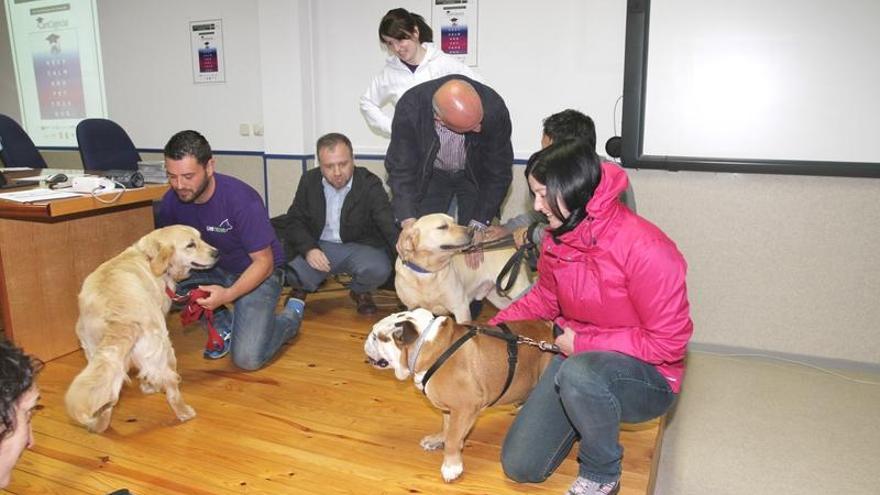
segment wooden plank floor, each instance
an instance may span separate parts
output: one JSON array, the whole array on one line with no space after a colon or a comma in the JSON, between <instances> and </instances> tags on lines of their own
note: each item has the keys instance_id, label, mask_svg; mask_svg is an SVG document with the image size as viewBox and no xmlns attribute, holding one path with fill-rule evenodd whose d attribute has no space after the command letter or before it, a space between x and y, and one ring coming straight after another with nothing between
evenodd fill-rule
<instances>
[{"instance_id":1,"label":"wooden plank floor","mask_svg":"<svg viewBox=\"0 0 880 495\"><path fill-rule=\"evenodd\" d=\"M125 387L107 433L94 435L67 420L62 398L71 379L85 366L81 351L49 362L39 377L43 407L33 420L36 447L23 455L6 490L14 494L105 494L124 487L139 495L184 494L514 494L563 494L578 470L572 454L549 480L538 485L512 483L504 477L499 460L500 445L516 411L511 407L497 407L484 412L468 439L464 452L465 472L457 482L445 484L440 476L441 452L424 452L418 445L420 438L439 429L442 417L408 381L398 382L391 371L376 370L364 363L363 342L373 323L392 311L394 297L387 295L376 302L388 301L375 317L359 317L345 290L330 290L309 297L301 334L265 369L250 373L237 370L227 358L212 362L201 358L206 334L195 325L182 330L176 312L168 317L182 377L181 391L198 416L187 423L178 423L162 395L142 395L135 384ZM626 449L621 495L645 494L648 489L657 428L637 429L621 434ZM488 304L482 315L486 318L495 311Z\"/></svg>"}]
</instances>

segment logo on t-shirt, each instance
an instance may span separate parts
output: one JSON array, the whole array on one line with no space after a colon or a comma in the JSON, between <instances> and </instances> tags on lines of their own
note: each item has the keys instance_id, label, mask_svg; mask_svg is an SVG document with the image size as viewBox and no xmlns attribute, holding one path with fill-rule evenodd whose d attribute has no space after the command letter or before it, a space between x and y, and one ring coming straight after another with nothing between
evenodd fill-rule
<instances>
[{"instance_id":1,"label":"logo on t-shirt","mask_svg":"<svg viewBox=\"0 0 880 495\"><path fill-rule=\"evenodd\" d=\"M212 226L210 225L206 226L206 230L210 232L226 233L234 229L230 222L228 218L221 222L218 226Z\"/></svg>"}]
</instances>

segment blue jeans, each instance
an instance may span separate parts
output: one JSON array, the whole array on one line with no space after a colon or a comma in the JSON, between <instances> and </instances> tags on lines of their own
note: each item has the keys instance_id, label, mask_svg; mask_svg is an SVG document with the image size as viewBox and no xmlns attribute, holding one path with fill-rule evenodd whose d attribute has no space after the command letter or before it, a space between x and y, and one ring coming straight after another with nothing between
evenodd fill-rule
<instances>
[{"instance_id":1,"label":"blue jeans","mask_svg":"<svg viewBox=\"0 0 880 495\"><path fill-rule=\"evenodd\" d=\"M543 482L567 456L576 440L580 439L578 456L580 476L601 483L615 482L620 478L623 449L618 440L620 422L641 422L663 415L677 397L665 379L650 365L632 357L614 352L587 352L564 358L558 356L553 359L517 416L506 437L502 449L502 465L506 475L516 482Z\"/></svg>"},{"instance_id":2,"label":"blue jeans","mask_svg":"<svg viewBox=\"0 0 880 495\"><path fill-rule=\"evenodd\" d=\"M319 247L327 257L331 268L329 273L316 270L310 266L303 256L298 256L287 265L292 272L287 279L292 287L303 289L307 292L314 292L330 274L349 273L352 277L350 289L357 294L373 291L388 279L392 269L389 255L382 249L354 242L344 243L336 243L324 241L319 241Z\"/></svg>"},{"instance_id":3,"label":"blue jeans","mask_svg":"<svg viewBox=\"0 0 880 495\"><path fill-rule=\"evenodd\" d=\"M283 269L277 268L266 280L249 293L244 295L234 302L232 315L228 310L215 311L215 325L219 328L232 331L231 352L233 363L240 368L247 370L256 370L264 366L278 351L282 345L295 335L298 328L293 316L285 311L276 315L275 310L283 284ZM193 271L191 277L179 283L177 293L183 293L199 285L218 285L229 287L241 276L216 267L205 271Z\"/></svg>"}]
</instances>

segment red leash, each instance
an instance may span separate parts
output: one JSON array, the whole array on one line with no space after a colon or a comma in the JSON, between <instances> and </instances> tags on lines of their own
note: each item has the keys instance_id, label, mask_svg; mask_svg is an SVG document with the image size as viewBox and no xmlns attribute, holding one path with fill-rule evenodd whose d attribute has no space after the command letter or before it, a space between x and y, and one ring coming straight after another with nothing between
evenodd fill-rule
<instances>
[{"instance_id":1,"label":"red leash","mask_svg":"<svg viewBox=\"0 0 880 495\"><path fill-rule=\"evenodd\" d=\"M206 349L210 351L215 350L221 350L224 344L223 340L216 328L214 324L214 311L203 307L196 302L199 299L209 296L209 292L196 288L183 295L179 295L166 286L166 293L173 302L185 305L181 312L181 321L184 326L194 322L204 317L208 330L208 339L206 343Z\"/></svg>"}]
</instances>

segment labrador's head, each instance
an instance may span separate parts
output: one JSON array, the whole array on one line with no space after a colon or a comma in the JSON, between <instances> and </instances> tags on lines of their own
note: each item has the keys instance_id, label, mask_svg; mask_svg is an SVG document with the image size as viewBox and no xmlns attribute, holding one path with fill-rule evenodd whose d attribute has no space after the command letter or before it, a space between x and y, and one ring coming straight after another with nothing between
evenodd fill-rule
<instances>
[{"instance_id":1,"label":"labrador's head","mask_svg":"<svg viewBox=\"0 0 880 495\"><path fill-rule=\"evenodd\" d=\"M188 277L191 269L203 269L212 267L216 262L219 256L218 250L201 239L200 232L194 228L182 225L172 225L154 231L141 238L135 245L149 260L151 271L156 277L168 274L176 281L182 280Z\"/></svg>"},{"instance_id":2,"label":"labrador's head","mask_svg":"<svg viewBox=\"0 0 880 495\"><path fill-rule=\"evenodd\" d=\"M401 232L401 241L398 255L404 260L414 263L430 271L436 271L446 266L453 255L472 245L473 239L473 230L457 224L452 217L445 214L437 213L423 216L416 220L413 225Z\"/></svg>"}]
</instances>

